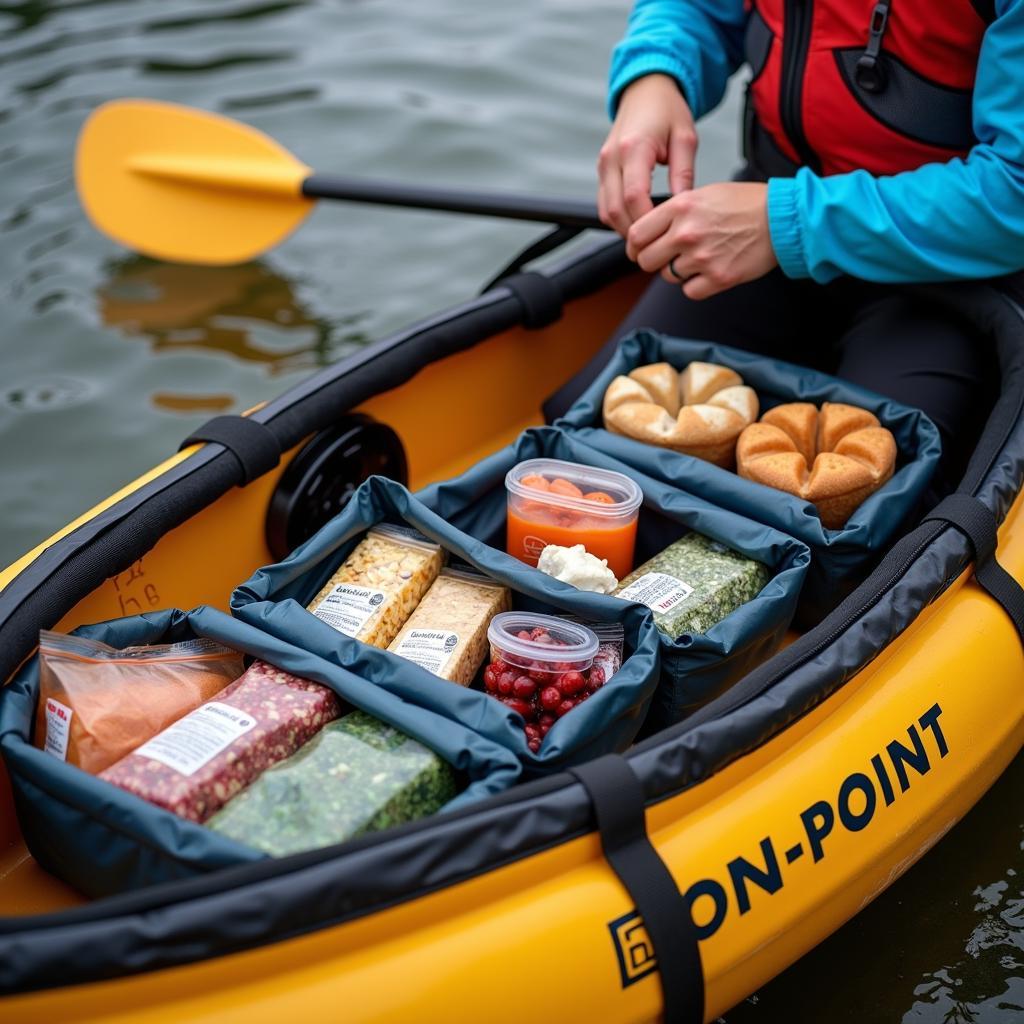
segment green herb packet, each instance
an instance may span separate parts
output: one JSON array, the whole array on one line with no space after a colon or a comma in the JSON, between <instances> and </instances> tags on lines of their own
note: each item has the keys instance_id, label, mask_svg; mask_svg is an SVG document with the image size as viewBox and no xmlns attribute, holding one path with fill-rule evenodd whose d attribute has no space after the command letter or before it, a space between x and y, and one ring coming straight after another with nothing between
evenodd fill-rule
<instances>
[{"instance_id":1,"label":"green herb packet","mask_svg":"<svg viewBox=\"0 0 1024 1024\"><path fill-rule=\"evenodd\" d=\"M621 581L614 596L648 605L654 613L655 622L661 632L673 640L685 633L703 634L729 614L757 596L771 577L766 566L696 532L690 532L636 569Z\"/></svg>"},{"instance_id":2,"label":"green herb packet","mask_svg":"<svg viewBox=\"0 0 1024 1024\"><path fill-rule=\"evenodd\" d=\"M207 827L276 857L338 843L356 836L414 820L436 812L457 794L455 775L450 765L419 742L367 714L356 711L328 725L294 755L263 773L256 781L207 821Z\"/></svg>"}]
</instances>

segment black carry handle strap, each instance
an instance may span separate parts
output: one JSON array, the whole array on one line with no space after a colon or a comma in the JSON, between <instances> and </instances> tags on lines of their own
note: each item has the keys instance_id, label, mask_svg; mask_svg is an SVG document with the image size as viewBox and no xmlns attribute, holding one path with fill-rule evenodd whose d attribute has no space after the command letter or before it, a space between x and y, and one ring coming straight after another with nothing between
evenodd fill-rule
<instances>
[{"instance_id":1,"label":"black carry handle strap","mask_svg":"<svg viewBox=\"0 0 1024 1024\"><path fill-rule=\"evenodd\" d=\"M963 493L955 493L942 500L923 521L936 520L949 522L967 536L973 546L976 560L975 577L980 586L1002 607L1012 621L1019 635L1024 643L1024 587L1000 565L995 556L997 541L997 523L994 515L979 499Z\"/></svg>"},{"instance_id":2,"label":"black carry handle strap","mask_svg":"<svg viewBox=\"0 0 1024 1024\"><path fill-rule=\"evenodd\" d=\"M609 754L569 771L583 784L593 804L604 855L634 901L655 954L664 996L664 1020L670 1024L702 1024L704 1012L704 982L696 930L687 904L667 867L651 843L646 831L645 808L642 787L635 773L621 755Z\"/></svg>"},{"instance_id":3,"label":"black carry handle strap","mask_svg":"<svg viewBox=\"0 0 1024 1024\"><path fill-rule=\"evenodd\" d=\"M190 434L179 446L179 451L186 447L200 442L220 444L230 451L241 467L243 486L275 467L280 460L281 450L279 442L267 426L247 417L235 415L223 415L211 419Z\"/></svg>"}]
</instances>

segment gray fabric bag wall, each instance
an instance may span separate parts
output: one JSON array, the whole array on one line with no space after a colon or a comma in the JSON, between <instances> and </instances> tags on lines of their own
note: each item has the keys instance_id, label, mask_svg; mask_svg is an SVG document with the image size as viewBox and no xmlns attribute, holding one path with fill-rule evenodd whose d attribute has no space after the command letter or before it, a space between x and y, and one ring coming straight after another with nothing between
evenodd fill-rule
<instances>
[{"instance_id":1,"label":"gray fabric bag wall","mask_svg":"<svg viewBox=\"0 0 1024 1024\"><path fill-rule=\"evenodd\" d=\"M644 495L638 529L636 561L637 566L691 529L767 565L773 577L758 596L702 634L685 634L674 641L660 634L662 677L644 733L670 725L720 693L779 647L793 616L810 557L806 545L770 527L712 505L680 489L643 474L557 428L536 428L525 431L515 444L488 457L457 478L430 486L417 496L452 525L494 546L505 546L506 503L505 474L520 461L544 456L604 468L626 474L639 484ZM623 604L618 598L588 595L593 600Z\"/></svg>"},{"instance_id":2,"label":"gray fabric bag wall","mask_svg":"<svg viewBox=\"0 0 1024 1024\"><path fill-rule=\"evenodd\" d=\"M811 563L798 609L797 622L810 628L842 600L866 574L916 512L937 466L941 450L937 428L923 413L833 377L809 369L713 343L675 338L640 329L624 339L608 365L557 425L587 444L656 479L684 486L714 504L767 524L807 544L811 551ZM900 454L893 478L864 502L840 530L826 530L812 505L796 496L743 479L736 474L699 459L607 432L602 425L603 393L615 377L641 366L664 361L681 370L694 360L723 364L737 371L759 396L762 412L785 402L840 402L867 408L893 433Z\"/></svg>"},{"instance_id":3,"label":"gray fabric bag wall","mask_svg":"<svg viewBox=\"0 0 1024 1024\"><path fill-rule=\"evenodd\" d=\"M629 746L641 727L659 679L659 645L657 632L648 609L564 585L459 530L446 517L437 515L397 482L374 476L361 485L343 511L283 562L259 570L231 596L234 615L319 655L391 692L415 692L418 703L467 726L516 754L529 774L549 773ZM626 653L621 669L600 690L554 724L536 755L528 749L520 716L485 692L442 680L414 663L346 636L308 612L306 607L370 527L384 521L411 526L456 557L511 588L515 607L556 614L567 613L589 620L622 623L625 635Z\"/></svg>"},{"instance_id":4,"label":"gray fabric bag wall","mask_svg":"<svg viewBox=\"0 0 1024 1024\"><path fill-rule=\"evenodd\" d=\"M265 854L156 806L31 745L39 690L38 655L29 660L0 695L0 747L7 765L21 827L31 853L43 867L89 896L97 897L167 881L185 879L225 867L263 859ZM120 648L206 637L333 690L345 702L376 717L422 742L468 778L469 786L445 807L445 811L507 789L520 776L521 766L510 752L469 728L414 703L364 680L344 669L211 608L201 607L187 613L177 610L155 612L84 627L74 632Z\"/></svg>"}]
</instances>

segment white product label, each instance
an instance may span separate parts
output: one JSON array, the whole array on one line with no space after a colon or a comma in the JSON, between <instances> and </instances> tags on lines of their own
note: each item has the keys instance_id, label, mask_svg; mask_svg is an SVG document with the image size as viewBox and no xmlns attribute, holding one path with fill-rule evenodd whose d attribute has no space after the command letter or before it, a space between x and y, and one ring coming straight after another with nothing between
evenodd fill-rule
<instances>
[{"instance_id":1,"label":"white product label","mask_svg":"<svg viewBox=\"0 0 1024 1024\"><path fill-rule=\"evenodd\" d=\"M62 703L51 698L47 698L45 710L46 732L44 746L44 751L66 762L67 751L71 724L73 716L73 710Z\"/></svg>"},{"instance_id":2,"label":"white product label","mask_svg":"<svg viewBox=\"0 0 1024 1024\"><path fill-rule=\"evenodd\" d=\"M392 652L417 664L434 674L440 674L458 645L459 638L457 633L424 629L411 629L404 636Z\"/></svg>"},{"instance_id":3,"label":"white product label","mask_svg":"<svg viewBox=\"0 0 1024 1024\"><path fill-rule=\"evenodd\" d=\"M694 593L694 588L672 576L657 571L643 575L619 592L616 596L622 599L641 603L659 613L666 613L670 611Z\"/></svg>"},{"instance_id":4,"label":"white product label","mask_svg":"<svg viewBox=\"0 0 1024 1024\"><path fill-rule=\"evenodd\" d=\"M228 747L235 740L255 727L258 723L253 716L227 704L214 701L202 706L176 722L134 751L139 756L156 760L186 776L192 775Z\"/></svg>"},{"instance_id":5,"label":"white product label","mask_svg":"<svg viewBox=\"0 0 1024 1024\"><path fill-rule=\"evenodd\" d=\"M313 610L313 614L340 632L353 637L357 636L369 620L377 613L386 596L382 591L346 584L338 584Z\"/></svg>"}]
</instances>

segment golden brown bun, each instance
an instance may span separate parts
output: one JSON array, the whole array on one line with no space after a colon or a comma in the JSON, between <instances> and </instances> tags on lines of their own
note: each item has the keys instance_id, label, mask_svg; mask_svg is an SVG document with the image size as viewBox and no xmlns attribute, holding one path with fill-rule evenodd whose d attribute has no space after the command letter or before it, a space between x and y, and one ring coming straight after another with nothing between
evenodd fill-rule
<instances>
[{"instance_id":1,"label":"golden brown bun","mask_svg":"<svg viewBox=\"0 0 1024 1024\"><path fill-rule=\"evenodd\" d=\"M793 494L815 504L824 527L835 529L842 527L856 508L870 495L890 479L894 471L897 450L893 435L868 411L840 403L824 403L819 413L810 403L790 403L768 411L759 423L752 424L740 434L736 451L739 474L746 478Z\"/></svg>"},{"instance_id":2,"label":"golden brown bun","mask_svg":"<svg viewBox=\"0 0 1024 1024\"><path fill-rule=\"evenodd\" d=\"M759 409L757 396L733 370L716 364L693 362L680 374L667 363L658 363L636 368L627 376L617 376L606 390L603 403L604 424L609 431L700 458L724 467L734 465L736 440L743 428L755 420Z\"/></svg>"}]
</instances>

